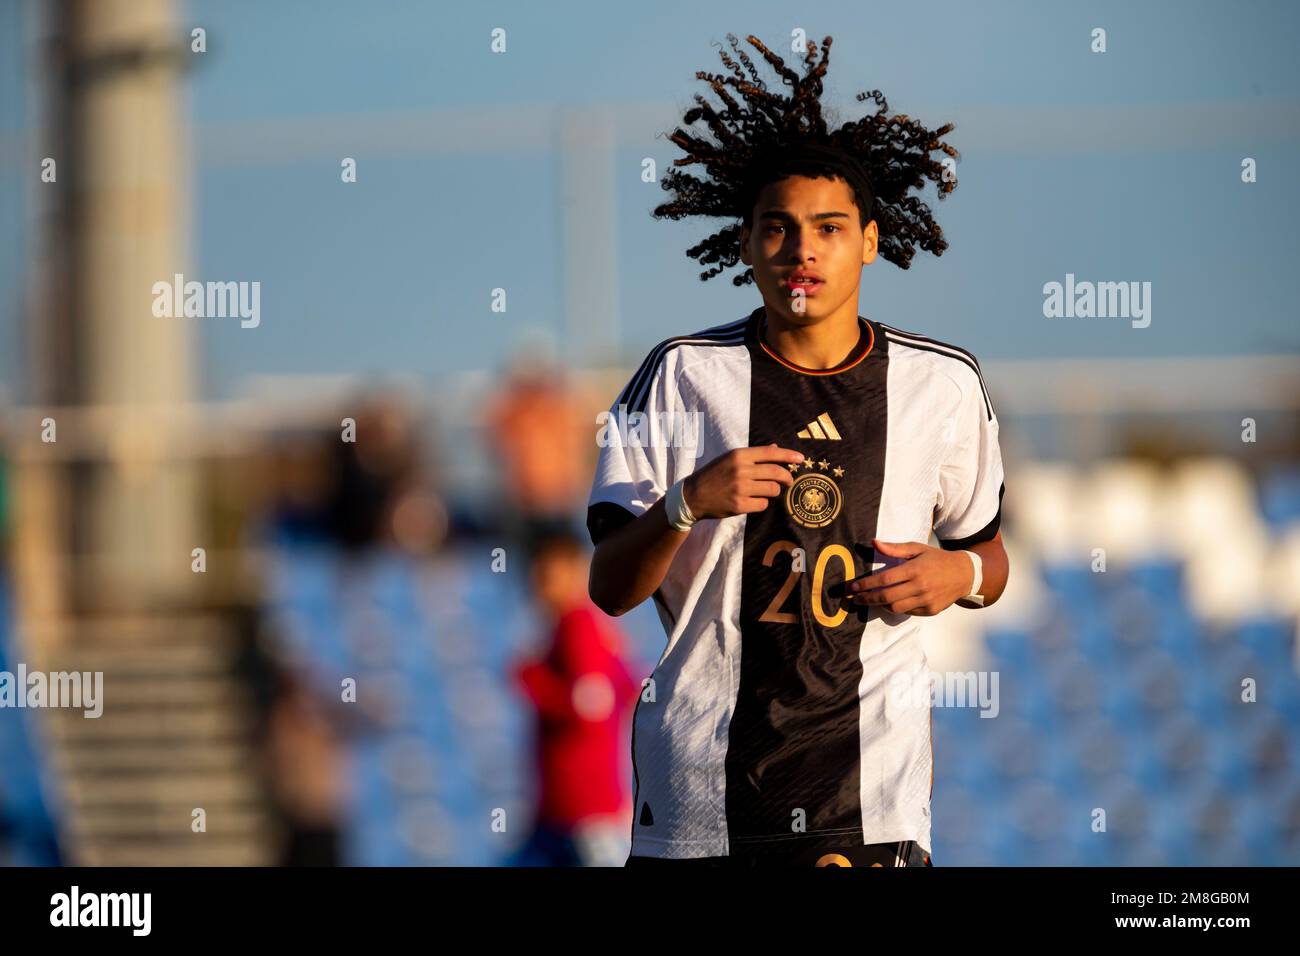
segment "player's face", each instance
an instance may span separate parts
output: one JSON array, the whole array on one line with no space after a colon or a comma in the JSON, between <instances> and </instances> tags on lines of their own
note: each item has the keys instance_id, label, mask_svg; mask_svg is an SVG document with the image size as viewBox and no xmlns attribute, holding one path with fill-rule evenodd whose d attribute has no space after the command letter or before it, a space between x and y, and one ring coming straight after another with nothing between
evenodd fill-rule
<instances>
[{"instance_id":1,"label":"player's face","mask_svg":"<svg viewBox=\"0 0 1300 956\"><path fill-rule=\"evenodd\" d=\"M852 189L842 180L795 175L768 185L760 192L749 227L742 228L741 260L751 266L766 307L794 325L813 325L846 306L856 315L861 266L875 260L877 248L877 228L873 219L864 230Z\"/></svg>"}]
</instances>

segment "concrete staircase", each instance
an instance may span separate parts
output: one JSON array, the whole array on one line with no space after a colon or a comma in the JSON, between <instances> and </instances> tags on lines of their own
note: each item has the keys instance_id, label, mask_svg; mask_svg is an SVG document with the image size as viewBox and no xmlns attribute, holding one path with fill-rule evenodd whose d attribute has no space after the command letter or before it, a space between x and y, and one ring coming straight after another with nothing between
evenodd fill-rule
<instances>
[{"instance_id":1,"label":"concrete staircase","mask_svg":"<svg viewBox=\"0 0 1300 956\"><path fill-rule=\"evenodd\" d=\"M238 648L229 626L211 617L159 618L78 622L69 629L69 642L47 649L42 670L103 672L103 715L87 719L81 710L51 708L43 712L47 752L53 754L65 824L61 835L71 864L118 866L266 865L274 862L278 838L264 790L259 762L253 701L234 668ZM193 832L194 809L206 811L206 832Z\"/></svg>"}]
</instances>

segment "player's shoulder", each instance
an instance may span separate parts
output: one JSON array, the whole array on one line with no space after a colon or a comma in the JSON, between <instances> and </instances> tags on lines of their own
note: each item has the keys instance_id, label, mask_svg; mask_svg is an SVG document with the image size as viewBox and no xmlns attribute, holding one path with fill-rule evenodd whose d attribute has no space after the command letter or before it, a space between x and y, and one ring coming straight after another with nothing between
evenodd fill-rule
<instances>
[{"instance_id":1,"label":"player's shoulder","mask_svg":"<svg viewBox=\"0 0 1300 956\"><path fill-rule=\"evenodd\" d=\"M676 374L684 357L706 354L712 355L721 350L744 348L747 326L753 314L743 318L712 326L693 332L665 338L650 349L619 396L618 401L634 408L643 408L656 375L664 373Z\"/></svg>"},{"instance_id":2,"label":"player's shoulder","mask_svg":"<svg viewBox=\"0 0 1300 956\"><path fill-rule=\"evenodd\" d=\"M994 414L981 367L977 357L970 351L960 346L919 333L903 329L877 321L876 325L887 340L891 357L908 357L916 360L918 369L942 373L957 383L964 393L978 390L990 418Z\"/></svg>"}]
</instances>

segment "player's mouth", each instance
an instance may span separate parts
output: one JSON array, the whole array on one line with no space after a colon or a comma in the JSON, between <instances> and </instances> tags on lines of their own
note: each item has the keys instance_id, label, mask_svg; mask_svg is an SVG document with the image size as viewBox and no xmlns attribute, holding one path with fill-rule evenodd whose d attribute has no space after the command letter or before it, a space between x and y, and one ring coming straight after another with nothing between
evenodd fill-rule
<instances>
[{"instance_id":1,"label":"player's mouth","mask_svg":"<svg viewBox=\"0 0 1300 956\"><path fill-rule=\"evenodd\" d=\"M780 286L787 289L793 294L801 292L805 295L815 294L824 284L824 279L816 273L800 272L780 279Z\"/></svg>"}]
</instances>

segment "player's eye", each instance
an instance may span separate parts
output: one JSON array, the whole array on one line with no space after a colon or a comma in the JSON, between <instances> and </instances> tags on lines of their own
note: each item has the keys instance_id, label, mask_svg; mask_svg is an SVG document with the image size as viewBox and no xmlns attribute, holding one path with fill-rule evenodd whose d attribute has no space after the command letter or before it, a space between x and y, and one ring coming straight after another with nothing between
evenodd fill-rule
<instances>
[{"instance_id":1,"label":"player's eye","mask_svg":"<svg viewBox=\"0 0 1300 956\"><path fill-rule=\"evenodd\" d=\"M838 232L841 228L833 224L826 224L822 227L825 229L829 229L833 232Z\"/></svg>"}]
</instances>

